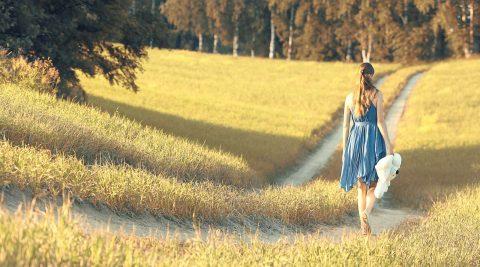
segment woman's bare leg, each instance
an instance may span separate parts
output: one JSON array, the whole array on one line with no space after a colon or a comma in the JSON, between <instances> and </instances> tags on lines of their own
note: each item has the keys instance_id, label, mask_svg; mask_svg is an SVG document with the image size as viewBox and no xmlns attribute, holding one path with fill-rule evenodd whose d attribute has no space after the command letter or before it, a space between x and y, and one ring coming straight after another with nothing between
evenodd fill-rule
<instances>
[{"instance_id":1,"label":"woman's bare leg","mask_svg":"<svg viewBox=\"0 0 480 267\"><path fill-rule=\"evenodd\" d=\"M370 187L372 188L369 188L367 193L366 200L366 205L365 212L369 215L373 208L375 203L376 198L374 194L374 191L375 187Z\"/></svg>"},{"instance_id":2,"label":"woman's bare leg","mask_svg":"<svg viewBox=\"0 0 480 267\"><path fill-rule=\"evenodd\" d=\"M362 182L361 181L359 177L357 184L358 202L358 209L360 217L362 213L366 208L366 201L367 189L366 185Z\"/></svg>"}]
</instances>

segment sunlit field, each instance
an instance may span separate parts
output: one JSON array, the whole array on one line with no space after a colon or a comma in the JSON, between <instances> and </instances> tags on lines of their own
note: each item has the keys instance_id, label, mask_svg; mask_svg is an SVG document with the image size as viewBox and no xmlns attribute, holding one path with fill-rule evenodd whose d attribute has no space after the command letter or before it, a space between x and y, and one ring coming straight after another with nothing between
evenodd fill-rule
<instances>
[{"instance_id":1,"label":"sunlit field","mask_svg":"<svg viewBox=\"0 0 480 267\"><path fill-rule=\"evenodd\" d=\"M75 197L94 203L102 203L113 210L138 213L147 212L191 219L194 217L215 220L256 216L281 220L286 223L297 224L306 224L318 222L333 222L355 207L353 195L337 194L336 183L320 181L307 187L291 188L270 188L254 191L221 184L246 185L246 179L253 179L246 164L238 158L197 145L141 126L137 123L90 108L57 100L52 96L25 89L14 85L1 85L0 96L0 128L6 140L0 143L0 179L3 185L13 185L32 191L36 195L69 193Z\"/></svg>"},{"instance_id":2,"label":"sunlit field","mask_svg":"<svg viewBox=\"0 0 480 267\"><path fill-rule=\"evenodd\" d=\"M289 62L278 60L239 58L182 51L155 50L149 50L149 60L144 64L145 72L139 76L138 83L141 91L137 93L129 92L117 87L111 87L103 78L93 79L82 78L82 82L89 95L88 102L112 113L116 112L171 134L199 142L209 147L223 150L244 158L252 168L263 177L271 175L294 161L304 149L316 143L332 125L332 117L339 115L345 95L356 83L358 63ZM375 64L379 77L398 68L399 64Z\"/></svg>"},{"instance_id":3,"label":"sunlit field","mask_svg":"<svg viewBox=\"0 0 480 267\"><path fill-rule=\"evenodd\" d=\"M53 265L58 264L111 266L122 265L222 265L226 266L291 265L369 265L417 266L434 265L469 266L480 264L480 216L480 188L478 182L478 131L473 124L480 100L474 90L478 74L463 71L478 67L480 60L440 62L428 70L413 92L404 118L400 125L395 149L404 157L401 173L390 189L395 199L405 203L430 208L428 216L420 222L406 223L397 230L370 238L355 236L337 244L316 236L298 236L296 242L281 241L271 244L254 239L250 242L214 233L205 241L139 238L100 232L85 233L81 222L71 218L67 206L57 217L51 211L43 212L24 211L14 215L0 210L0 265ZM287 224L301 226L336 222L343 216L356 210L356 192L341 193L336 179L318 179L304 186L279 188L267 187L260 190L251 190L225 184L246 185L247 179L254 179L255 173L243 159L219 150L214 150L186 139L172 136L117 115L110 115L93 108L57 100L53 97L15 84L2 84L0 92L0 124L4 139L0 144L0 181L5 186L13 186L30 191L36 196L68 194L94 204L100 203L113 210L135 214L146 212L178 218L204 220L214 223L233 218L275 219ZM388 107L409 76L417 72L426 70L427 66L417 66L401 69L393 74L382 87ZM451 88L464 88L453 92Z\"/></svg>"},{"instance_id":4,"label":"sunlit field","mask_svg":"<svg viewBox=\"0 0 480 267\"><path fill-rule=\"evenodd\" d=\"M212 150L204 146L190 142L141 125L116 115L112 116L104 112L63 101L58 101L52 96L25 89L15 85L0 85L0 133L7 139L16 144L25 144L46 148L54 152L61 152L73 155L85 160L86 164L103 164L107 163L126 164L146 170L155 174L167 175L180 180L210 180L222 183L238 185L251 185L256 183L254 174L245 161L228 153Z\"/></svg>"},{"instance_id":5,"label":"sunlit field","mask_svg":"<svg viewBox=\"0 0 480 267\"><path fill-rule=\"evenodd\" d=\"M72 219L66 206L56 218L51 211L39 214L31 211L14 215L7 214L1 209L0 217L0 264L6 266L55 265L118 266L154 266L158 265L193 266L283 266L287 265L304 266L320 265L339 266L363 265L390 266L478 266L480 262L480 211L480 186L464 189L449 198L447 202L435 204L428 217L420 223L405 225L403 231L382 234L374 238L355 237L338 244L311 236L307 237L299 236L294 243L280 242L273 244L264 243L255 239L251 242L239 241L232 237L219 235L213 232L207 241L193 239L186 242L180 242L170 238L159 240L113 235L107 233L85 234L77 221Z\"/></svg>"},{"instance_id":6,"label":"sunlit field","mask_svg":"<svg viewBox=\"0 0 480 267\"><path fill-rule=\"evenodd\" d=\"M480 180L480 126L478 122L480 111L480 96L479 92L480 84L480 59L441 62L437 64L424 75L414 90L408 103L406 112L402 121L399 125L398 140L395 148L403 157L402 168L400 178L393 183L392 192L395 199L406 204L417 206L430 205L432 201L443 199L448 193L467 186Z\"/></svg>"},{"instance_id":7,"label":"sunlit field","mask_svg":"<svg viewBox=\"0 0 480 267\"><path fill-rule=\"evenodd\" d=\"M336 183L319 181L307 187L267 188L258 192L243 190L210 182L178 182L169 176L155 175L128 166L102 165L85 166L82 162L72 156L53 155L50 151L24 147L15 147L7 142L0 142L0 180L3 185L14 185L23 190L32 190L34 196L44 197L46 193L54 196L68 193L76 198L95 204L101 203L113 210L139 214L146 212L159 215L165 215L189 219L202 219L217 221L234 218L240 219L249 216L277 219L289 224L333 223L355 207L355 200L352 194L338 194Z\"/></svg>"},{"instance_id":8,"label":"sunlit field","mask_svg":"<svg viewBox=\"0 0 480 267\"><path fill-rule=\"evenodd\" d=\"M480 1L440 1L202 0L122 0L104 1L14 0L0 2L0 267L72 266L285 267L350 266L423 267L427 266L466 267L480 264ZM352 93L364 99L373 83L383 94L383 110L393 149L403 159L398 173L381 199L372 200L372 189L355 187L347 192L340 187L343 148L342 133L346 97ZM349 168L364 171L378 149L378 122L369 117L360 123Z\"/></svg>"}]
</instances>

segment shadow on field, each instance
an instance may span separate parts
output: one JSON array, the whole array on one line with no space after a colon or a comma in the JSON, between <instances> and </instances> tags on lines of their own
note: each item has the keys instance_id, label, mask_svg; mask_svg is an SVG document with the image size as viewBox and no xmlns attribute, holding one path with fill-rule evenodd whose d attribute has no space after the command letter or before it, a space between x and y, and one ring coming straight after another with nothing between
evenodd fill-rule
<instances>
[{"instance_id":1,"label":"shadow on field","mask_svg":"<svg viewBox=\"0 0 480 267\"><path fill-rule=\"evenodd\" d=\"M139 122L144 125L150 126L163 131L166 133L188 139L203 144L212 149L221 149L237 156L241 156L247 160L251 167L259 172L262 177L273 174L275 170L294 161L300 152L303 144L301 139L289 137L231 128L195 120L186 119L179 116L164 113L130 105L114 101L97 96L89 95L89 103L92 105L112 114L116 112L128 118Z\"/></svg>"},{"instance_id":2,"label":"shadow on field","mask_svg":"<svg viewBox=\"0 0 480 267\"><path fill-rule=\"evenodd\" d=\"M480 145L467 145L460 147L450 147L439 149L429 149L401 150L396 151L402 156L402 164L399 176L393 181L389 191L397 204L401 204L417 208L427 208L431 205L433 201L441 200L446 196L455 191L471 184L480 182ZM321 179L332 180L339 180L341 169L341 150L339 149L332 157L328 164L320 176Z\"/></svg>"}]
</instances>

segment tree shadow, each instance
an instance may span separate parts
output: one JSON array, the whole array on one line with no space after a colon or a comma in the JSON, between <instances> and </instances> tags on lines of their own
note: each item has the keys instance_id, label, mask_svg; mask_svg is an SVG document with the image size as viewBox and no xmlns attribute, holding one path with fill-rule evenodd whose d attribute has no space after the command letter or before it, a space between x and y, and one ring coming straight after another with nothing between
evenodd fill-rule
<instances>
[{"instance_id":1,"label":"tree shadow","mask_svg":"<svg viewBox=\"0 0 480 267\"><path fill-rule=\"evenodd\" d=\"M245 159L252 168L264 179L271 180L272 176L276 170L293 163L298 156L303 150L303 140L299 138L257 132L232 128L200 121L182 118L182 117L134 106L93 95L89 95L89 104L97 107L107 112L112 114L117 112L121 115L147 126L153 127L169 134L187 139L207 146L212 149L222 150Z\"/></svg>"}]
</instances>

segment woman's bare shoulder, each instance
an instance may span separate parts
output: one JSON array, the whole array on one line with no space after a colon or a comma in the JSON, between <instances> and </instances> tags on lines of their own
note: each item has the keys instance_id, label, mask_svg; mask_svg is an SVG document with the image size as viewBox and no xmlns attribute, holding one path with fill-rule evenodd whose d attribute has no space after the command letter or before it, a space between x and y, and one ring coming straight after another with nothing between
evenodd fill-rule
<instances>
[{"instance_id":1,"label":"woman's bare shoulder","mask_svg":"<svg viewBox=\"0 0 480 267\"><path fill-rule=\"evenodd\" d=\"M353 97L353 93L351 92L346 96L345 100L346 102L351 103Z\"/></svg>"},{"instance_id":2,"label":"woman's bare shoulder","mask_svg":"<svg viewBox=\"0 0 480 267\"><path fill-rule=\"evenodd\" d=\"M376 88L376 92L374 98L377 99L383 99L383 94L381 90L377 89Z\"/></svg>"},{"instance_id":3,"label":"woman's bare shoulder","mask_svg":"<svg viewBox=\"0 0 480 267\"><path fill-rule=\"evenodd\" d=\"M345 101L345 107L348 107L350 111L352 109L353 103L353 93L350 93L346 96Z\"/></svg>"}]
</instances>

